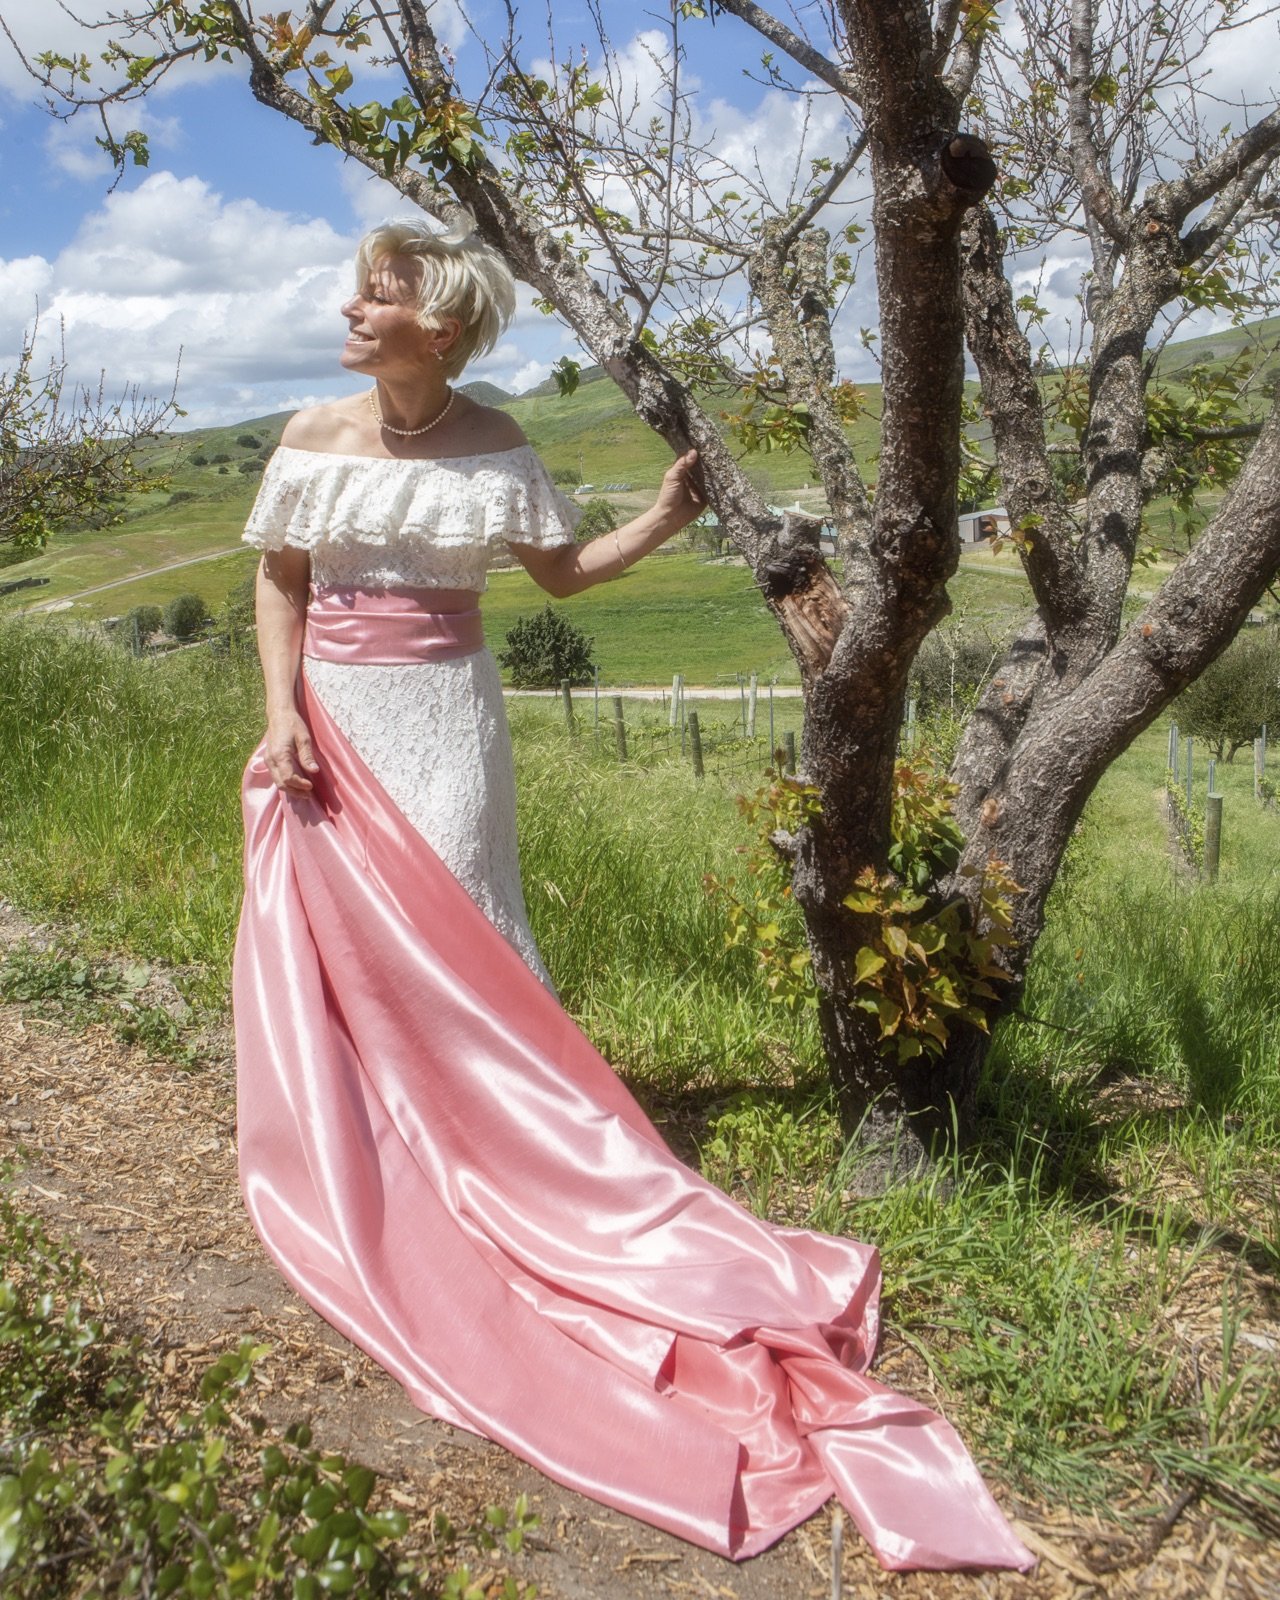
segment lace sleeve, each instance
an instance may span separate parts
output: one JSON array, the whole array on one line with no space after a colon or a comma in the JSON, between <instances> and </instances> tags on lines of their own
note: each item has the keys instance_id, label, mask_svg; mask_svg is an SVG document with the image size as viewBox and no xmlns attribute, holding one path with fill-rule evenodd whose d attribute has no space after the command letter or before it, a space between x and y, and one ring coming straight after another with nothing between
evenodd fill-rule
<instances>
[{"instance_id":1,"label":"lace sleeve","mask_svg":"<svg viewBox=\"0 0 1280 1600\"><path fill-rule=\"evenodd\" d=\"M290 456L298 453L277 449L268 461L242 537L248 545L266 550L278 550L290 544L305 545L313 542L305 538L290 537L294 529L293 520L304 485L289 463Z\"/></svg>"},{"instance_id":2,"label":"lace sleeve","mask_svg":"<svg viewBox=\"0 0 1280 1600\"><path fill-rule=\"evenodd\" d=\"M512 498L507 514L491 523L491 528L501 523L505 525L504 538L510 543L549 548L575 543L575 528L583 515L583 508L573 504L553 482L542 460L529 448L524 453L527 458L526 469L517 477L511 477Z\"/></svg>"}]
</instances>

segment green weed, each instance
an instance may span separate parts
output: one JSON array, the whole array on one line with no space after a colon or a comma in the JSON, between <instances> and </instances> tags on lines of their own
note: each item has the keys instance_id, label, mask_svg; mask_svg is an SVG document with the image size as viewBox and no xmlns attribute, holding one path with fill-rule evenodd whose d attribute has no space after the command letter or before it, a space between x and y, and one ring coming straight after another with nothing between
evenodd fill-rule
<instances>
[{"instance_id":1,"label":"green weed","mask_svg":"<svg viewBox=\"0 0 1280 1600\"><path fill-rule=\"evenodd\" d=\"M331 1594L475 1600L482 1594L457 1556L466 1548L515 1554L536 1522L522 1499L512 1511L491 1506L476 1525L459 1529L437 1516L430 1554L407 1543L405 1513L378 1507L374 1471L313 1446L309 1426L298 1422L277 1433L259 1415L244 1416L254 1367L268 1349L245 1340L205 1371L196 1396L174 1408L149 1355L137 1341L113 1344L84 1301L95 1292L79 1259L54 1245L38 1222L0 1191L0 1235L5 1265L0 1297L0 1579L10 1600L46 1600L140 1594L195 1600L264 1597L268 1600L317 1600ZM535 1588L508 1576L500 1593L507 1600L535 1600Z\"/></svg>"}]
</instances>

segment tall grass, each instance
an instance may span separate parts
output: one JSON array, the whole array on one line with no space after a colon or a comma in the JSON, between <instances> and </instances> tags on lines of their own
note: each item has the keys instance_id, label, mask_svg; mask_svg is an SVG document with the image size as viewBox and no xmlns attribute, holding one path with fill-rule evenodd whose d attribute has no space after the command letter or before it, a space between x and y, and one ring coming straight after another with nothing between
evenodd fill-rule
<instances>
[{"instance_id":1,"label":"tall grass","mask_svg":"<svg viewBox=\"0 0 1280 1600\"><path fill-rule=\"evenodd\" d=\"M239 897L241 850L237 795L240 771L258 735L260 695L249 667L199 650L151 660L135 660L116 646L51 625L8 623L0 628L0 892L31 912L73 921L97 942L201 970L207 990L224 989Z\"/></svg>"},{"instance_id":2,"label":"tall grass","mask_svg":"<svg viewBox=\"0 0 1280 1600\"><path fill-rule=\"evenodd\" d=\"M44 623L0 626L0 892L32 912L74 921L94 943L196 969L187 982L202 999L225 998L240 891L241 846L238 791L243 764L261 732L261 694L256 664L195 650L139 661L112 644ZM725 949L720 917L701 885L705 871L732 872L739 837L731 794L672 765L641 777L587 740L572 742L540 713L516 708L513 725L520 774L522 851L531 919L551 969L571 1008L613 1060L672 1086L724 1072L776 1078L810 1070L817 1056L811 1029L792 1027L755 985L750 955Z\"/></svg>"}]
</instances>

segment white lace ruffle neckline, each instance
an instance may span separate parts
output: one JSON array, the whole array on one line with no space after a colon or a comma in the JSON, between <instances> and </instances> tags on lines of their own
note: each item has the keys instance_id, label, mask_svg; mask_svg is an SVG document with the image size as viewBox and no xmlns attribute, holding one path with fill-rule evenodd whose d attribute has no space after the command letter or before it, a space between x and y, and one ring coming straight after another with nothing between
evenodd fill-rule
<instances>
[{"instance_id":1,"label":"white lace ruffle neckline","mask_svg":"<svg viewBox=\"0 0 1280 1600\"><path fill-rule=\"evenodd\" d=\"M579 511L558 491L533 449L526 444L502 451L454 458L415 459L356 456L279 447L270 460L245 531L246 541L268 549L344 544L381 545L419 539L435 546L488 546L504 540L546 546L571 542Z\"/></svg>"}]
</instances>

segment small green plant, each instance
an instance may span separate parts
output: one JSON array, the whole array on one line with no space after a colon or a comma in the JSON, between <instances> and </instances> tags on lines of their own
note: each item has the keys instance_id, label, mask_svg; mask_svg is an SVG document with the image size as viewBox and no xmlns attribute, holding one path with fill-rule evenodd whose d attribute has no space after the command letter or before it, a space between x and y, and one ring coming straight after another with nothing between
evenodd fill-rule
<instances>
[{"instance_id":1,"label":"small green plant","mask_svg":"<svg viewBox=\"0 0 1280 1600\"><path fill-rule=\"evenodd\" d=\"M995 958L999 949L1011 945L1012 897L1020 891L1002 862L991 858L983 870L979 892L980 926L972 927L966 901L955 899L937 910L929 895L905 889L893 874L877 875L869 868L859 875L854 891L844 898L844 905L859 916L875 918L880 928L855 954L855 987L866 992L855 1002L877 1018L881 1049L901 1064L923 1055L941 1056L956 1022L968 1023L986 1033L989 1029L985 1008L998 1000L997 984L1008 982L1008 975Z\"/></svg>"},{"instance_id":2,"label":"small green plant","mask_svg":"<svg viewBox=\"0 0 1280 1600\"><path fill-rule=\"evenodd\" d=\"M0 999L29 1005L41 1013L77 1023L93 1021L105 1023L125 1042L137 1044L153 1056L160 1056L189 1067L197 1062L197 1047L192 1038L193 1011L184 1001L173 1008L141 1002L139 995L152 975L148 963L92 961L78 954L66 954L58 949L42 950L29 943L13 947L0 962Z\"/></svg>"},{"instance_id":3,"label":"small green plant","mask_svg":"<svg viewBox=\"0 0 1280 1600\"><path fill-rule=\"evenodd\" d=\"M512 1510L491 1505L478 1522L459 1530L438 1515L430 1552L408 1548L406 1514L377 1505L377 1475L367 1467L314 1447L309 1426L298 1421L277 1434L246 1406L255 1367L268 1350L247 1340L222 1354L203 1375L191 1402L174 1406L151 1354L138 1343L112 1342L84 1302L94 1291L78 1257L61 1248L0 1189L0 1234L6 1271L0 1286L0 1401L6 1425L0 1440L0 1583L7 1600L51 1600L136 1594L192 1600L319 1600L325 1596L535 1600L536 1590L509 1577L480 1586L455 1558L464 1547L516 1554L536 1522L523 1496Z\"/></svg>"},{"instance_id":4,"label":"small green plant","mask_svg":"<svg viewBox=\"0 0 1280 1600\"><path fill-rule=\"evenodd\" d=\"M941 1055L958 1021L988 1031L987 1012L1008 976L996 955L1012 943L1012 899L1020 890L1000 861L991 858L981 873L976 927L966 900L959 897L939 905L935 886L954 870L964 842L951 810L955 788L936 772L926 757L901 760L896 770L888 873L864 869L842 902L851 913L876 926L869 941L856 948L852 974L857 1004L877 1017L881 1050L900 1064L923 1055ZM816 1003L816 996L802 922L792 896L790 858L775 842L780 835L790 837L822 815L817 789L779 774L772 783L738 804L756 834L756 844L744 848L748 883L707 875L706 887L725 900L729 924L727 943L754 947L772 999L793 1009Z\"/></svg>"},{"instance_id":5,"label":"small green plant","mask_svg":"<svg viewBox=\"0 0 1280 1600\"><path fill-rule=\"evenodd\" d=\"M532 688L554 687L566 679L575 684L590 683L593 673L592 645L594 641L548 603L541 612L518 619L506 635L506 648L498 653L497 660L509 672L513 686Z\"/></svg>"},{"instance_id":6,"label":"small green plant","mask_svg":"<svg viewBox=\"0 0 1280 1600\"><path fill-rule=\"evenodd\" d=\"M743 1195L756 1215L777 1218L780 1211L785 1214L789 1191L821 1180L838 1164L842 1142L838 1118L828 1097L818 1097L794 1109L780 1102L778 1091L756 1090L736 1094L721 1113L709 1122L707 1135L698 1152L703 1175L727 1191Z\"/></svg>"},{"instance_id":7,"label":"small green plant","mask_svg":"<svg viewBox=\"0 0 1280 1600\"><path fill-rule=\"evenodd\" d=\"M1184 855L1192 867L1199 868L1203 865L1205 834L1205 809L1194 801L1188 802L1183 786L1175 774L1170 770L1166 775L1166 793L1175 832Z\"/></svg>"},{"instance_id":8,"label":"small green plant","mask_svg":"<svg viewBox=\"0 0 1280 1600\"><path fill-rule=\"evenodd\" d=\"M821 814L818 788L778 772L771 781L751 795L738 797L737 806L756 838L754 847L741 847L747 881L707 874L703 880L708 891L724 900L728 922L726 942L730 947L743 946L754 949L771 1000L792 1012L817 1003L809 951L806 947L803 920L792 893L790 860L771 843L775 833L791 836Z\"/></svg>"}]
</instances>

